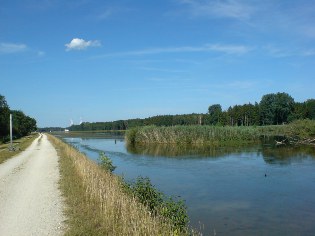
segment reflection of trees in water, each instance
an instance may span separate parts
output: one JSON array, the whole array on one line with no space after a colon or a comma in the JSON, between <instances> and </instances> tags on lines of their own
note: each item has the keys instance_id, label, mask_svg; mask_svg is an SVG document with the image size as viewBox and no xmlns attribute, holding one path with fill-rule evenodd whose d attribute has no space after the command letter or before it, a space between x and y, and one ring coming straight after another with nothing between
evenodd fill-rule
<instances>
[{"instance_id":1,"label":"reflection of trees in water","mask_svg":"<svg viewBox=\"0 0 315 236\"><path fill-rule=\"evenodd\" d=\"M288 164L301 162L303 160L309 158L315 158L315 148L310 146L290 146L286 145L280 146L276 146L273 139L269 139L257 145L234 147L225 147L217 148L209 146L189 145L170 145L162 144L140 145L135 145L127 144L126 148L129 153L136 154L153 156L174 157L195 157L193 158L207 157L218 158L227 156L233 154L254 153L258 156L262 156L264 160L267 164Z\"/></svg>"},{"instance_id":2,"label":"reflection of trees in water","mask_svg":"<svg viewBox=\"0 0 315 236\"><path fill-rule=\"evenodd\" d=\"M258 147L257 146L235 147L216 147L197 145L187 145L165 144L152 144L140 145L126 144L127 151L130 153L135 154L155 156L176 157L187 157L191 156L198 157L223 157L235 153L256 152Z\"/></svg>"},{"instance_id":3,"label":"reflection of trees in water","mask_svg":"<svg viewBox=\"0 0 315 236\"><path fill-rule=\"evenodd\" d=\"M301 162L303 160L309 158L315 158L315 148L311 146L297 146L283 145L281 146L263 146L261 152L265 162L269 164L289 164Z\"/></svg>"}]
</instances>

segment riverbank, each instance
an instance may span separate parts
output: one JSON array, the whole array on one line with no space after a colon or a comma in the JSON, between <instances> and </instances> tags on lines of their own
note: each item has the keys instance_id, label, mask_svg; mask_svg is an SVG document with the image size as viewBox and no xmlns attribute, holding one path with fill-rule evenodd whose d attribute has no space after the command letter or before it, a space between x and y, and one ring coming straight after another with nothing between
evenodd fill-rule
<instances>
[{"instance_id":1,"label":"riverbank","mask_svg":"<svg viewBox=\"0 0 315 236\"><path fill-rule=\"evenodd\" d=\"M9 149L10 143L1 144L0 147L0 164L7 160L8 159L16 155L17 155L23 151L28 147L29 147L34 140L38 137L38 134L34 133L34 134L29 135L19 139L14 140L13 142L13 146L15 150L16 151L10 151Z\"/></svg>"},{"instance_id":2,"label":"riverbank","mask_svg":"<svg viewBox=\"0 0 315 236\"><path fill-rule=\"evenodd\" d=\"M134 128L127 131L125 136L128 143L137 144L148 144L152 143L167 144L187 144L198 145L221 146L231 146L254 143L259 141L263 137L277 136L288 137L300 140L301 139L310 138L315 136L315 120L301 120L285 125L257 126L223 126L225 127L217 126L175 126L167 127L147 126Z\"/></svg>"},{"instance_id":3,"label":"riverbank","mask_svg":"<svg viewBox=\"0 0 315 236\"><path fill-rule=\"evenodd\" d=\"M66 144L56 137L49 135L50 140L58 151L60 158L60 163L61 179L60 183L61 189L64 194L66 201L68 207L66 211L68 227L66 235L176 235L178 232L170 224L166 223L161 217L150 214L146 207L138 202L135 198L125 193L120 177L102 169L94 162L90 160L84 155L71 146Z\"/></svg>"}]
</instances>

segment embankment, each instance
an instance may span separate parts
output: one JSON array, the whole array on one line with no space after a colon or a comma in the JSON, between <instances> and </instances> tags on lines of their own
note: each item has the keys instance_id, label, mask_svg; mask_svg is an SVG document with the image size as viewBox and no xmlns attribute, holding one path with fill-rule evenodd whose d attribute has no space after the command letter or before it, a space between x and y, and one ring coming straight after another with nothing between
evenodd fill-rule
<instances>
[{"instance_id":1,"label":"embankment","mask_svg":"<svg viewBox=\"0 0 315 236\"><path fill-rule=\"evenodd\" d=\"M65 235L176 235L176 230L164 220L158 216L153 216L144 205L140 204L136 199L127 194L123 189L121 178L111 173L100 168L97 164L90 160L83 154L77 151L76 149L53 136L49 136L49 139L58 150L60 158L61 180L61 189L64 194L68 208L66 212L68 219L68 229Z\"/></svg>"}]
</instances>

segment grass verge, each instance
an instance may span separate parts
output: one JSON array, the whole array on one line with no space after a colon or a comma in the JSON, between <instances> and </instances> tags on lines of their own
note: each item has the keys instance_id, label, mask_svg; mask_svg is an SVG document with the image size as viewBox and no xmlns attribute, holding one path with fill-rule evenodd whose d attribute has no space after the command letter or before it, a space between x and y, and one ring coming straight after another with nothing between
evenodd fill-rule
<instances>
[{"instance_id":1,"label":"grass verge","mask_svg":"<svg viewBox=\"0 0 315 236\"><path fill-rule=\"evenodd\" d=\"M9 149L10 143L1 144L0 147L0 164L7 160L8 159L18 154L26 149L34 140L34 139L38 137L38 134L32 134L28 136L26 136L24 137L13 141L13 146L14 146L16 150L14 151L9 151Z\"/></svg>"},{"instance_id":2,"label":"grass verge","mask_svg":"<svg viewBox=\"0 0 315 236\"><path fill-rule=\"evenodd\" d=\"M188 235L188 233L175 230L170 224L165 222L161 217L152 215L144 205L138 202L136 198L127 194L123 188L122 182L121 178L107 171L104 170L70 145L66 144L54 136L48 135L49 139L58 151L59 155L61 178L60 186L65 198L67 207L66 211L68 227L64 235L161 235Z\"/></svg>"}]
</instances>

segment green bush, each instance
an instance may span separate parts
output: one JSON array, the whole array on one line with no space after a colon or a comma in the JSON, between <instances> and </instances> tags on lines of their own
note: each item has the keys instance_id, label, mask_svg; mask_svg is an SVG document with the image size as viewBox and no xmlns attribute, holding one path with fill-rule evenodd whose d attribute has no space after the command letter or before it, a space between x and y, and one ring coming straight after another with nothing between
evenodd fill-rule
<instances>
[{"instance_id":1,"label":"green bush","mask_svg":"<svg viewBox=\"0 0 315 236\"><path fill-rule=\"evenodd\" d=\"M140 202L146 206L147 206L150 211L150 212L155 214L163 202L163 194L154 187L151 183L150 179L146 177L145 178L140 176L136 180L131 186L133 194L139 201Z\"/></svg>"},{"instance_id":2,"label":"green bush","mask_svg":"<svg viewBox=\"0 0 315 236\"><path fill-rule=\"evenodd\" d=\"M187 208L183 200L175 200L175 198L167 197L153 186L149 178L139 176L136 181L130 184L123 184L123 188L130 194L137 198L139 202L148 207L148 209L152 214L160 216L170 223L174 228L174 230L178 230L182 232L187 232L189 219L187 213Z\"/></svg>"},{"instance_id":3,"label":"green bush","mask_svg":"<svg viewBox=\"0 0 315 236\"><path fill-rule=\"evenodd\" d=\"M100 152L99 154L98 163L99 161L99 166L100 166L106 170L111 171L109 172L113 172L116 168L117 167L113 165L112 160L108 157L106 156L104 152Z\"/></svg>"}]
</instances>

